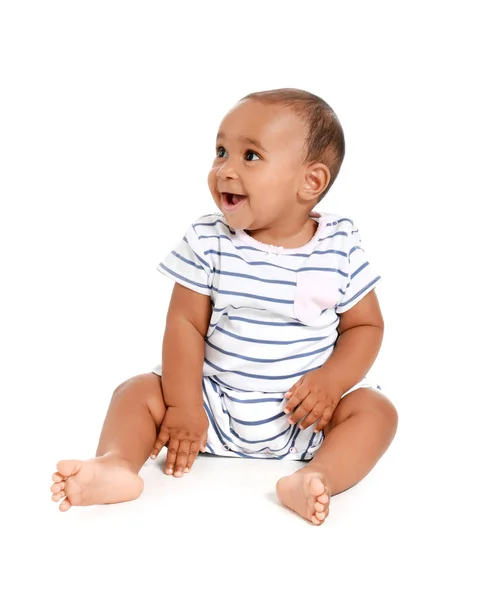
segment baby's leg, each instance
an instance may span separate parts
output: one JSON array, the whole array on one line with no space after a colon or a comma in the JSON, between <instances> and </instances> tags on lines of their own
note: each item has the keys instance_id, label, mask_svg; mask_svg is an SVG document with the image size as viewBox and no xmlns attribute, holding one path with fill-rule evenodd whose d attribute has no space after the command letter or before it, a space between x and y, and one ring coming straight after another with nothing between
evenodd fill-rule
<instances>
[{"instance_id":1,"label":"baby's leg","mask_svg":"<svg viewBox=\"0 0 497 600\"><path fill-rule=\"evenodd\" d=\"M115 389L103 426L95 458L86 461L74 460L62 460L57 465L57 472L53 474L52 500L56 502L65 497L58 508L64 512L74 505L107 504L137 499L143 489L143 482L138 473L150 454L155 442L157 433L165 413L160 376L152 373L147 373L129 379Z\"/></svg>"},{"instance_id":2,"label":"baby's leg","mask_svg":"<svg viewBox=\"0 0 497 600\"><path fill-rule=\"evenodd\" d=\"M353 486L366 476L384 453L393 439L397 426L397 412L389 400L377 390L369 388L359 388L343 397L334 413L330 422L324 430L325 438L315 457L306 466L290 476L284 477L277 482L277 493L281 502L316 525L321 525L329 512L329 498Z\"/></svg>"}]
</instances>

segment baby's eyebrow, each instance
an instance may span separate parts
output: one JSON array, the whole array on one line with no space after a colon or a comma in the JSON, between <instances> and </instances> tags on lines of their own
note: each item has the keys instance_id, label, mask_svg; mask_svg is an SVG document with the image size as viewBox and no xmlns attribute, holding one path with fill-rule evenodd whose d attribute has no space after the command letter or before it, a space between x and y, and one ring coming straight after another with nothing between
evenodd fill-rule
<instances>
[{"instance_id":1,"label":"baby's eyebrow","mask_svg":"<svg viewBox=\"0 0 497 600\"><path fill-rule=\"evenodd\" d=\"M268 152L267 151L258 140L251 138L246 136L240 135L238 139L241 141L257 147L264 152ZM216 137L216 141L223 139L226 137L224 133L221 130Z\"/></svg>"}]
</instances>

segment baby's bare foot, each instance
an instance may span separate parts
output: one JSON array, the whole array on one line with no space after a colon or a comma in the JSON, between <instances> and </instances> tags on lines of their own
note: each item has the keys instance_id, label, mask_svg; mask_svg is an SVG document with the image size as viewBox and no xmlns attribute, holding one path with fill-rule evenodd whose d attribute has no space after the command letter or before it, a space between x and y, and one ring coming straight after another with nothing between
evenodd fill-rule
<instances>
[{"instance_id":1,"label":"baby's bare foot","mask_svg":"<svg viewBox=\"0 0 497 600\"><path fill-rule=\"evenodd\" d=\"M62 511L67 511L71 506L116 503L132 500L139 497L143 489L143 480L135 473L127 462L114 456L108 455L85 461L75 460L64 460L57 463L57 471L53 474L52 478L55 483L51 486L52 499L55 503L64 498L58 507Z\"/></svg>"},{"instance_id":2,"label":"baby's bare foot","mask_svg":"<svg viewBox=\"0 0 497 600\"><path fill-rule=\"evenodd\" d=\"M321 525L329 513L329 492L326 487L324 478L322 474L318 472L311 472L301 469L292 475L281 478L276 485L276 489L277 495L281 503L316 525Z\"/></svg>"}]
</instances>

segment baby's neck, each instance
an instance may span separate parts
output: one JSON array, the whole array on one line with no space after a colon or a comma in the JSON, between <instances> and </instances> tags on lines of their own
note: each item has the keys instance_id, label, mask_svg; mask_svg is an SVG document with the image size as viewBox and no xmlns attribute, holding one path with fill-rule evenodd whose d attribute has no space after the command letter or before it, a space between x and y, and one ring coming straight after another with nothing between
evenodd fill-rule
<instances>
[{"instance_id":1,"label":"baby's neck","mask_svg":"<svg viewBox=\"0 0 497 600\"><path fill-rule=\"evenodd\" d=\"M252 231L246 231L252 238L262 243L278 247L288 248L288 249L301 247L308 243L312 239L316 232L319 224L313 219L309 217L303 227L293 235L289 236L279 237L272 234L270 230Z\"/></svg>"}]
</instances>

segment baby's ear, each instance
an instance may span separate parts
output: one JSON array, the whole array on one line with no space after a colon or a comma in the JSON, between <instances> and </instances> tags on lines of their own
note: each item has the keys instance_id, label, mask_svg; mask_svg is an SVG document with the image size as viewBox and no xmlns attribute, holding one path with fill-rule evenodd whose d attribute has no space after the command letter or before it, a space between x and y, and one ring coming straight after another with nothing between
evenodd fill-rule
<instances>
[{"instance_id":1,"label":"baby's ear","mask_svg":"<svg viewBox=\"0 0 497 600\"><path fill-rule=\"evenodd\" d=\"M302 199L307 200L316 200L324 192L331 178L329 168L323 163L311 163L305 170L303 180L299 194Z\"/></svg>"}]
</instances>

